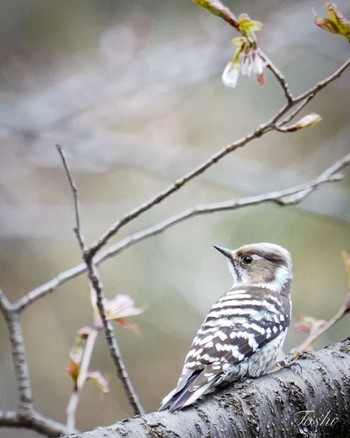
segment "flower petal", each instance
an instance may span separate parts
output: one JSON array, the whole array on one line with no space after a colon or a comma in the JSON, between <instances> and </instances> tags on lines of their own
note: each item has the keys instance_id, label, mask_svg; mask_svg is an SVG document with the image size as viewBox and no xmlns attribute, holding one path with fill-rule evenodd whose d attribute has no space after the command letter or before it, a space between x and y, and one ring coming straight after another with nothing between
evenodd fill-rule
<instances>
[{"instance_id":1,"label":"flower petal","mask_svg":"<svg viewBox=\"0 0 350 438\"><path fill-rule=\"evenodd\" d=\"M107 378L99 371L93 371L87 373L87 379L92 381L97 384L98 388L104 393L108 393L109 391L109 387Z\"/></svg>"},{"instance_id":2,"label":"flower petal","mask_svg":"<svg viewBox=\"0 0 350 438\"><path fill-rule=\"evenodd\" d=\"M113 300L107 300L106 307L106 315L108 319L112 319L121 318L125 317L138 315L144 312L144 309L135 307L135 301L129 296L125 294L117 294Z\"/></svg>"},{"instance_id":3,"label":"flower petal","mask_svg":"<svg viewBox=\"0 0 350 438\"><path fill-rule=\"evenodd\" d=\"M129 296L125 294L117 294L113 299L109 300L106 299L104 302L105 313L107 320L114 320L118 322L125 327L131 329L136 332L137 330L132 323L123 323L118 320L124 320L124 318L138 315L144 312L144 308L137 308L135 305L135 301ZM103 327L103 325L98 311L94 308L94 326L97 330L101 330Z\"/></svg>"},{"instance_id":4,"label":"flower petal","mask_svg":"<svg viewBox=\"0 0 350 438\"><path fill-rule=\"evenodd\" d=\"M232 88L235 88L237 84L239 76L239 72L240 68L239 64L234 63L231 61L226 66L222 75L222 80L225 86Z\"/></svg>"}]
</instances>

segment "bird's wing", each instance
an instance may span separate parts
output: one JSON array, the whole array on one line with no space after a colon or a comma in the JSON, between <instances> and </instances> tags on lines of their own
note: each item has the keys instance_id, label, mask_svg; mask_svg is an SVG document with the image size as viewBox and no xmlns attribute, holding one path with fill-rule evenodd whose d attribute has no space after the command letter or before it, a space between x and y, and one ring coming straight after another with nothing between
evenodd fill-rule
<instances>
[{"instance_id":1,"label":"bird's wing","mask_svg":"<svg viewBox=\"0 0 350 438\"><path fill-rule=\"evenodd\" d=\"M242 302L239 311L235 313L233 308L227 325L223 325L222 317L217 317L217 327L215 323L217 308L213 306L197 335L186 358L183 372L175 389L170 393L161 406L161 410L169 408L173 411L191 404L212 387L224 380L225 374L230 373L230 381L236 380L232 367L247 359L264 346L284 333L288 326L289 320L279 318L283 313L276 299L268 309L262 300L253 300L250 309ZM237 378L244 377L239 374L239 370L237 367ZM246 314L242 312L242 307L247 310ZM238 301L236 296L232 303ZM256 292L261 294L261 288ZM254 290L250 290L251 295ZM227 304L226 309L230 308Z\"/></svg>"}]
</instances>

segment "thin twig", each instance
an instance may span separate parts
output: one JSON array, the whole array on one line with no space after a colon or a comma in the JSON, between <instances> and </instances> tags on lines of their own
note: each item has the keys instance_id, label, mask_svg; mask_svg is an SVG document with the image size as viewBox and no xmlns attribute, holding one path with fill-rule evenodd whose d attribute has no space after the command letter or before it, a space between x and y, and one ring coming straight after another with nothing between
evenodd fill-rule
<instances>
[{"instance_id":1,"label":"thin twig","mask_svg":"<svg viewBox=\"0 0 350 438\"><path fill-rule=\"evenodd\" d=\"M274 124L274 129L282 133L286 133L286 131L282 129L279 129L294 119L308 104L313 98L314 96L315 95L311 94L310 95L298 104L297 105L289 114L281 118L278 124Z\"/></svg>"},{"instance_id":2,"label":"thin twig","mask_svg":"<svg viewBox=\"0 0 350 438\"><path fill-rule=\"evenodd\" d=\"M211 13L221 18L232 26L237 30L241 32L239 24L234 14L229 8L219 1L209 2L210 1L202 2L204 1L192 0L196 3Z\"/></svg>"},{"instance_id":3,"label":"thin twig","mask_svg":"<svg viewBox=\"0 0 350 438\"><path fill-rule=\"evenodd\" d=\"M128 400L134 411L135 415L143 415L145 412L140 402L129 376L120 350L115 336L112 324L107 318L105 312L103 304L105 298L104 297L102 285L100 278L93 259L87 265L88 269L88 273L92 288L93 288L96 294L96 303L99 310L100 316L103 324L106 341L119 378L123 384Z\"/></svg>"},{"instance_id":4,"label":"thin twig","mask_svg":"<svg viewBox=\"0 0 350 438\"><path fill-rule=\"evenodd\" d=\"M99 237L99 238L90 248L90 254L93 255L97 253L121 228L168 197L177 191L187 183L204 172L213 165L230 153L247 144L253 140L259 138L265 133L272 130L272 125L268 123L263 125L245 137L233 143L226 146L213 155L207 160L188 173L177 180L167 188L150 199L136 208L130 211L111 225L109 229Z\"/></svg>"},{"instance_id":5,"label":"thin twig","mask_svg":"<svg viewBox=\"0 0 350 438\"><path fill-rule=\"evenodd\" d=\"M78 433L78 430L74 429L70 429L63 424L55 421L41 414L36 411L31 412L31 415L24 416L16 411L0 411L0 425L4 427L11 428L25 428L33 430L45 435L49 437L55 437L63 435L68 435L74 433Z\"/></svg>"},{"instance_id":6,"label":"thin twig","mask_svg":"<svg viewBox=\"0 0 350 438\"><path fill-rule=\"evenodd\" d=\"M291 355L287 358L287 362L291 363L292 362L299 358L299 357L303 352L307 351L318 338L332 327L346 315L350 313L350 259L348 255L345 251L342 251L342 256L344 261L345 269L348 279L349 288L344 301L340 308L332 318L326 322L314 320L314 318L310 318L318 323L318 324L313 323L313 328L314 329L310 328L310 332L308 336L301 345L292 350Z\"/></svg>"},{"instance_id":7,"label":"thin twig","mask_svg":"<svg viewBox=\"0 0 350 438\"><path fill-rule=\"evenodd\" d=\"M104 307L105 300L102 283L94 261L94 252L84 244L84 239L80 225L80 219L78 193L76 186L70 171L62 149L57 147L59 153L72 191L73 196L76 224L75 231L80 247L82 251L82 255L86 265L87 274L92 288L96 295L96 302L100 315L103 324L105 336L108 348L117 371L118 376L123 384L128 400L133 409L135 414L142 414L144 411L126 369L114 332L112 324L107 319Z\"/></svg>"},{"instance_id":8,"label":"thin twig","mask_svg":"<svg viewBox=\"0 0 350 438\"><path fill-rule=\"evenodd\" d=\"M291 361L298 359L303 352L307 351L310 347L318 338L332 327L346 315L345 311L346 309L344 305L343 305L334 316L323 325L320 328L317 332L309 335L302 344L294 349L294 353L292 355Z\"/></svg>"},{"instance_id":9,"label":"thin twig","mask_svg":"<svg viewBox=\"0 0 350 438\"><path fill-rule=\"evenodd\" d=\"M323 89L329 84L341 76L341 75L350 65L350 58L345 63L332 74L325 79L319 82L313 87L296 97L291 99L290 103L293 107L299 104L301 104L285 117L281 117L282 113L286 114L292 108L288 108L288 103L283 110L275 116L274 127L278 132L280 127L288 123L296 117L300 113L303 108L307 106L314 97ZM278 79L281 84L283 89L284 89L283 83ZM279 123L275 122L279 121Z\"/></svg>"},{"instance_id":10,"label":"thin twig","mask_svg":"<svg viewBox=\"0 0 350 438\"><path fill-rule=\"evenodd\" d=\"M266 63L266 67L270 70L280 84L283 90L288 104L290 104L293 102L294 98L290 90L287 82L283 74L282 73L272 61L267 57L265 53L261 52L260 52L262 56Z\"/></svg>"},{"instance_id":11,"label":"thin twig","mask_svg":"<svg viewBox=\"0 0 350 438\"><path fill-rule=\"evenodd\" d=\"M312 87L293 99L290 103L287 102L272 118L270 122L273 127L280 121L286 123L290 121L300 112L303 107L307 104L322 90L329 84L341 76L350 65L350 57L345 63L334 72L326 78L324 80L320 81ZM305 103L294 113L290 116L284 117L289 111L301 102Z\"/></svg>"},{"instance_id":12,"label":"thin twig","mask_svg":"<svg viewBox=\"0 0 350 438\"><path fill-rule=\"evenodd\" d=\"M83 387L86 381L87 377L88 370L90 363L92 354L97 336L97 330L90 329L84 350L83 355L80 366L78 379L77 380L76 385L72 393L66 410L67 416L67 420L66 424L69 429L75 429L76 412L79 401L80 394Z\"/></svg>"},{"instance_id":13,"label":"thin twig","mask_svg":"<svg viewBox=\"0 0 350 438\"><path fill-rule=\"evenodd\" d=\"M294 100L295 103L298 103L310 96L314 97L317 94L329 84L340 77L345 70L350 67L350 57L347 61L334 72L326 78L324 80L320 81L308 90L296 97Z\"/></svg>"},{"instance_id":14,"label":"thin twig","mask_svg":"<svg viewBox=\"0 0 350 438\"><path fill-rule=\"evenodd\" d=\"M74 231L76 235L80 248L85 253L85 245L83 236L81 231L80 220L80 213L78 196L78 192L76 184L72 177L70 172L68 166L65 156L60 145L56 145L56 148L59 154L68 180L73 196L74 207L75 217L76 226L74 227Z\"/></svg>"},{"instance_id":15,"label":"thin twig","mask_svg":"<svg viewBox=\"0 0 350 438\"><path fill-rule=\"evenodd\" d=\"M161 233L167 229L195 216L223 211L231 211L236 209L258 205L264 203L271 202L283 206L298 204L321 185L332 182L338 182L341 178L340 171L350 165L350 154L348 154L323 172L322 174L315 179L306 183L280 191L268 192L270 193L240 199L208 204L200 205L185 210L153 226L127 237L115 245L112 245L96 257L96 263L100 263L107 259L116 255L131 246L141 241Z\"/></svg>"},{"instance_id":16,"label":"thin twig","mask_svg":"<svg viewBox=\"0 0 350 438\"><path fill-rule=\"evenodd\" d=\"M260 195L234 200L227 201L224 203L216 203L193 207L177 214L153 226L127 237L121 241L100 252L95 257L95 263L98 265L106 260L118 254L129 247L137 243L160 233L192 217L207 213L212 213L224 210L232 210L257 205L268 202L274 202L280 205L287 205L299 203L315 190L320 185L334 181L333 176L345 168L350 165L350 155L347 155L335 163L315 179L304 184L280 191L275 191ZM50 293L57 289L61 285L77 277L86 272L86 264L80 264L62 273L45 284L33 290L17 301L14 306L18 311L22 311L33 302Z\"/></svg>"},{"instance_id":17,"label":"thin twig","mask_svg":"<svg viewBox=\"0 0 350 438\"><path fill-rule=\"evenodd\" d=\"M331 75L307 91L292 100L288 99L287 103L267 122L263 124L257 129L245 137L240 139L233 143L226 146L213 155L207 160L185 175L177 180L167 188L136 208L130 211L117 221L104 233L100 237L90 248L90 256L94 255L124 226L180 189L191 180L200 175L227 155L269 132L274 130L280 119L285 123L298 114L304 106L312 100L316 94L341 75L350 65L350 59ZM303 101L305 101L292 115L283 120L283 118L293 107ZM283 81L280 76L279 82L283 85ZM285 86L283 91L287 92Z\"/></svg>"},{"instance_id":18,"label":"thin twig","mask_svg":"<svg viewBox=\"0 0 350 438\"><path fill-rule=\"evenodd\" d=\"M21 298L13 305L16 311L21 312L26 308L31 305L31 303L52 292L62 285L86 272L86 263L80 263L80 264L63 272L59 274L54 278L46 283L34 289L25 295Z\"/></svg>"}]
</instances>

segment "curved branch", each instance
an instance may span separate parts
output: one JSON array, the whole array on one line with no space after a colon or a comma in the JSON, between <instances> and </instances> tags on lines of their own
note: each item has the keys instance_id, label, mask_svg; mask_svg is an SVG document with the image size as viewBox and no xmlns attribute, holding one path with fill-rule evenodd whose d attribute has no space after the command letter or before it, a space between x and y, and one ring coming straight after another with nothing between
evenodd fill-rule
<instances>
[{"instance_id":1,"label":"curved branch","mask_svg":"<svg viewBox=\"0 0 350 438\"><path fill-rule=\"evenodd\" d=\"M298 186L281 191L276 191L261 195L218 203L199 205L195 207L179 213L155 225L134 234L113 245L96 255L94 260L97 266L107 259L116 255L125 249L141 241L156 235L181 222L192 217L203 214L212 213L225 210L232 210L260 204L267 202L273 202L284 206L298 204L321 185L337 180L337 173L346 167L350 165L350 154L335 163L314 180ZM61 285L77 277L86 272L86 264L82 263L62 273L45 284L33 290L17 301L14 306L18 311L22 311L33 302L56 290Z\"/></svg>"},{"instance_id":2,"label":"curved branch","mask_svg":"<svg viewBox=\"0 0 350 438\"><path fill-rule=\"evenodd\" d=\"M350 57L348 60L333 73L329 76L323 80L320 81L308 90L298 96L294 99L294 102L298 103L310 96L314 97L317 93L324 89L327 85L339 78L345 71L346 69L350 67Z\"/></svg>"},{"instance_id":3,"label":"curved branch","mask_svg":"<svg viewBox=\"0 0 350 438\"><path fill-rule=\"evenodd\" d=\"M270 122L262 125L256 130L245 137L240 139L233 143L226 146L213 155L207 160L185 175L178 179L167 188L150 199L136 208L130 211L120 219L119 219L104 233L100 237L91 247L90 251L92 255L96 254L121 228L168 197L177 191L187 183L204 172L213 165L220 161L224 157L239 148L244 146L253 140L259 138L264 134L272 130L273 127Z\"/></svg>"},{"instance_id":4,"label":"curved branch","mask_svg":"<svg viewBox=\"0 0 350 438\"><path fill-rule=\"evenodd\" d=\"M271 120L271 125L274 127L278 121L282 121L282 123L286 123L292 120L315 96L329 84L334 81L342 75L350 66L350 57L345 63L334 72L326 78L318 82L314 86L307 90L303 93L289 101L281 108ZM285 118L283 117L292 109L298 104L302 104L298 108L293 111L290 115ZM285 88L282 81L277 78L281 85L286 94Z\"/></svg>"},{"instance_id":5,"label":"curved branch","mask_svg":"<svg viewBox=\"0 0 350 438\"><path fill-rule=\"evenodd\" d=\"M178 179L171 185L163 191L159 193L149 200L129 212L110 226L90 248L90 255L93 256L124 226L165 199L178 190L191 180L203 173L210 167L218 162L224 157L232 152L271 131L275 129L275 125L292 109L298 104L302 103L290 116L283 120L284 123L288 122L298 114L315 96L319 92L330 83L341 76L341 75L350 65L350 59L332 74L325 79L317 83L316 85L297 97L293 98L281 73L270 62L269 67L276 76L284 91L288 102L267 122L245 137L240 139L233 143L226 146L210 157L210 158L182 177Z\"/></svg>"}]
</instances>

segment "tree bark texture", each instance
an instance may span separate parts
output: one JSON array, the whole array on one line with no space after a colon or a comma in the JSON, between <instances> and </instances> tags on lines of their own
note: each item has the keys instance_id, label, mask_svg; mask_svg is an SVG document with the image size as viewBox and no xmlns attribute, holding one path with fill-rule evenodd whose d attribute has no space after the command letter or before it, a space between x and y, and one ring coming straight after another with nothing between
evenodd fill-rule
<instances>
[{"instance_id":1,"label":"tree bark texture","mask_svg":"<svg viewBox=\"0 0 350 438\"><path fill-rule=\"evenodd\" d=\"M305 354L292 366L259 378L242 381L225 387L205 397L193 406L172 414L168 412L158 412L121 421L111 426L98 428L93 431L71 435L72 438L119 438L191 438L216 437L220 438L235 437L350 437L350 337L344 341L317 352Z\"/></svg>"}]
</instances>

